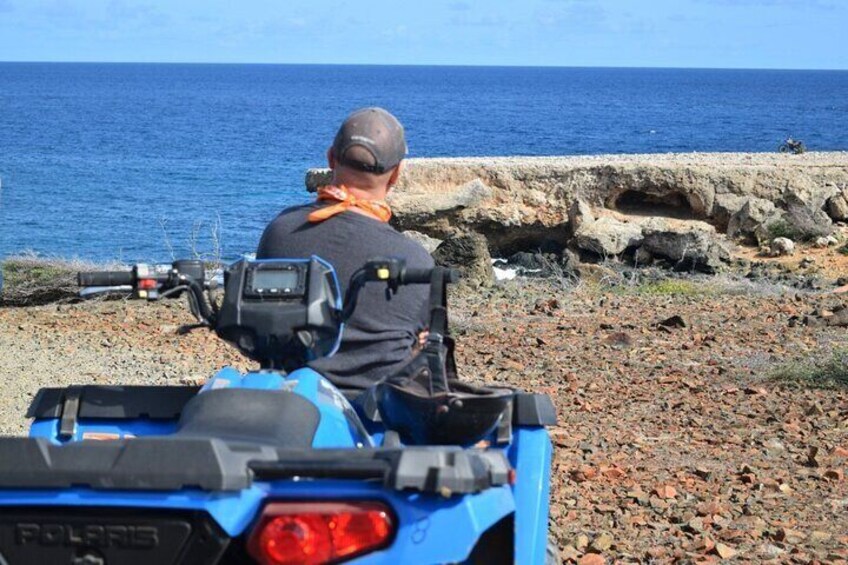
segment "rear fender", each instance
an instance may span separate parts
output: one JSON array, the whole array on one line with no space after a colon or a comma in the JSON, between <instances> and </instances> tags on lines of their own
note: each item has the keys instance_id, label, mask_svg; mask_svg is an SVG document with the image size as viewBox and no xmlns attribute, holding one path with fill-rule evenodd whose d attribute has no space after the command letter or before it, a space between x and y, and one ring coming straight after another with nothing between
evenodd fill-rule
<instances>
[{"instance_id":1,"label":"rear fender","mask_svg":"<svg viewBox=\"0 0 848 565\"><path fill-rule=\"evenodd\" d=\"M543 427L522 427L515 428L511 443L507 450L507 455L516 473L516 482L513 488L516 507L515 527L516 531L516 563L544 563L548 532L549 501L552 446L549 435Z\"/></svg>"}]
</instances>

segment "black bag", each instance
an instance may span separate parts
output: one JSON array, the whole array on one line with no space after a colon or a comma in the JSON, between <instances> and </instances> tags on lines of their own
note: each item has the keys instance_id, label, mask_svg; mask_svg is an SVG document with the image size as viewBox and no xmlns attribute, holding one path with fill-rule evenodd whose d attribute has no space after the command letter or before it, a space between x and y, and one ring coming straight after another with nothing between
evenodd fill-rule
<instances>
[{"instance_id":1,"label":"black bag","mask_svg":"<svg viewBox=\"0 0 848 565\"><path fill-rule=\"evenodd\" d=\"M477 387L458 380L454 355L454 342L448 331L446 283L450 275L448 269L436 268L433 272L430 285L430 323L429 336L424 348L396 373L375 384L372 393L377 405L382 421L387 428L396 431L405 443L423 445L465 445L474 444L492 433L499 424L509 424L515 390L507 388Z\"/></svg>"}]
</instances>

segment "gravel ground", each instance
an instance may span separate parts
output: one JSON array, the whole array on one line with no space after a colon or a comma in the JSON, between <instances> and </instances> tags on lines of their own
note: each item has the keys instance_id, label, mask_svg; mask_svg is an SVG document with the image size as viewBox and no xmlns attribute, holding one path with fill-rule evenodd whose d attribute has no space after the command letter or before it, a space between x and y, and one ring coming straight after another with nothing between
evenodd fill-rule
<instances>
[{"instance_id":1,"label":"gravel ground","mask_svg":"<svg viewBox=\"0 0 848 565\"><path fill-rule=\"evenodd\" d=\"M823 358L848 346L845 328L805 325L793 322L810 313L831 311L844 301L841 295L767 291L691 283L606 289L583 285L576 288L544 281L517 280L481 292L459 292L452 297L454 325L458 335L458 360L467 379L515 385L552 394L561 422L552 432L555 445L551 527L565 559L585 562L705 562L720 561L845 562L848 552L845 524L848 509L848 388L820 389L779 384L768 378L774 368L795 359ZM190 321L180 301L154 305L135 302L110 302L0 310L0 435L25 432L24 411L38 387L85 383L195 383L225 364L247 365L236 352L204 331L177 337L177 325ZM676 314L682 323L658 324Z\"/></svg>"}]
</instances>

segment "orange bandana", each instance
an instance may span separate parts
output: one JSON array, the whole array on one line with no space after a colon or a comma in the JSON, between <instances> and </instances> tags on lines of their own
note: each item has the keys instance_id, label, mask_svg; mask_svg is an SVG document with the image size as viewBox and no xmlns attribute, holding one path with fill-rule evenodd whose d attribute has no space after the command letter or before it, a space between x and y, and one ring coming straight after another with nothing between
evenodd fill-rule
<instances>
[{"instance_id":1,"label":"orange bandana","mask_svg":"<svg viewBox=\"0 0 848 565\"><path fill-rule=\"evenodd\" d=\"M318 189L317 196L317 201L332 201L337 203L322 207L310 213L307 218L310 223L318 223L338 214L355 207L381 222L388 222L392 214L388 204L380 200L359 199L350 193L348 187L327 185Z\"/></svg>"}]
</instances>

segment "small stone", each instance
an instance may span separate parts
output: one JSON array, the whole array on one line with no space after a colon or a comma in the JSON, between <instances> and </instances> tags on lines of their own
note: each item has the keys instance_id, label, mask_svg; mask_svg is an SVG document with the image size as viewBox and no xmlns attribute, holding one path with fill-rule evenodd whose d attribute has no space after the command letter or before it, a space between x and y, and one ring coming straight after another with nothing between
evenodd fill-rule
<instances>
[{"instance_id":1,"label":"small stone","mask_svg":"<svg viewBox=\"0 0 848 565\"><path fill-rule=\"evenodd\" d=\"M593 540L591 545L589 549L596 553L602 553L610 549L613 543L613 538L608 534L602 533Z\"/></svg>"},{"instance_id":2,"label":"small stone","mask_svg":"<svg viewBox=\"0 0 848 565\"><path fill-rule=\"evenodd\" d=\"M588 553L578 560L578 565L605 565L606 561L602 556L596 553Z\"/></svg>"},{"instance_id":3,"label":"small stone","mask_svg":"<svg viewBox=\"0 0 848 565\"><path fill-rule=\"evenodd\" d=\"M824 477L829 480L834 481L840 481L844 480L844 472L841 468L839 469L832 469L828 470L824 473Z\"/></svg>"},{"instance_id":4,"label":"small stone","mask_svg":"<svg viewBox=\"0 0 848 565\"><path fill-rule=\"evenodd\" d=\"M655 546L648 549L646 553L650 558L655 559L660 559L666 556L667 552L666 548L659 546Z\"/></svg>"},{"instance_id":5,"label":"small stone","mask_svg":"<svg viewBox=\"0 0 848 565\"><path fill-rule=\"evenodd\" d=\"M633 490L626 493L627 498L638 504L642 506L646 506L650 503L650 499L647 494L640 490Z\"/></svg>"},{"instance_id":6,"label":"small stone","mask_svg":"<svg viewBox=\"0 0 848 565\"><path fill-rule=\"evenodd\" d=\"M709 553L714 550L716 544L710 537L704 536L697 541L694 546L695 551L702 553Z\"/></svg>"},{"instance_id":7,"label":"small stone","mask_svg":"<svg viewBox=\"0 0 848 565\"><path fill-rule=\"evenodd\" d=\"M806 536L803 532L784 527L778 530L775 535L775 540L790 544L797 544L804 540Z\"/></svg>"},{"instance_id":8,"label":"small stone","mask_svg":"<svg viewBox=\"0 0 848 565\"><path fill-rule=\"evenodd\" d=\"M585 551L588 546L590 541L588 536L584 534L579 534L575 540L574 544L578 550Z\"/></svg>"},{"instance_id":9,"label":"small stone","mask_svg":"<svg viewBox=\"0 0 848 565\"><path fill-rule=\"evenodd\" d=\"M677 491L673 486L669 485L661 485L654 490L655 495L662 499L674 499L677 495Z\"/></svg>"},{"instance_id":10,"label":"small stone","mask_svg":"<svg viewBox=\"0 0 848 565\"><path fill-rule=\"evenodd\" d=\"M674 315L658 323L658 326L670 328L686 328L687 324L683 318L678 315Z\"/></svg>"},{"instance_id":11,"label":"small stone","mask_svg":"<svg viewBox=\"0 0 848 565\"><path fill-rule=\"evenodd\" d=\"M594 479L598 476L598 471L592 467L586 465L582 465L576 470L572 471L571 476L574 481L579 483L589 481Z\"/></svg>"},{"instance_id":12,"label":"small stone","mask_svg":"<svg viewBox=\"0 0 848 565\"><path fill-rule=\"evenodd\" d=\"M717 543L714 548L716 553L720 558L725 559L731 559L737 555L739 555L737 551L731 547L725 544L721 543Z\"/></svg>"},{"instance_id":13,"label":"small stone","mask_svg":"<svg viewBox=\"0 0 848 565\"><path fill-rule=\"evenodd\" d=\"M707 481L709 480L712 474L712 470L704 467L699 467L694 470L695 475L704 480Z\"/></svg>"},{"instance_id":14,"label":"small stone","mask_svg":"<svg viewBox=\"0 0 848 565\"><path fill-rule=\"evenodd\" d=\"M783 237L774 238L770 243L769 248L771 256L786 256L794 254L795 250L795 243L790 239Z\"/></svg>"},{"instance_id":15,"label":"small stone","mask_svg":"<svg viewBox=\"0 0 848 565\"><path fill-rule=\"evenodd\" d=\"M818 447L814 446L809 446L807 454L807 459L806 464L810 467L814 467L814 468L819 466L819 462L817 456L819 451Z\"/></svg>"},{"instance_id":16,"label":"small stone","mask_svg":"<svg viewBox=\"0 0 848 565\"><path fill-rule=\"evenodd\" d=\"M778 439L774 438L766 442L764 446L769 453L769 454L774 455L779 454L785 452L786 448L784 444Z\"/></svg>"},{"instance_id":17,"label":"small stone","mask_svg":"<svg viewBox=\"0 0 848 565\"><path fill-rule=\"evenodd\" d=\"M720 504L710 501L712 502L703 502L698 504L695 508L696 513L701 516L712 516L721 514L724 511Z\"/></svg>"},{"instance_id":18,"label":"small stone","mask_svg":"<svg viewBox=\"0 0 848 565\"><path fill-rule=\"evenodd\" d=\"M820 416L824 414L824 412L821 406L818 402L813 402L806 410L804 415L811 416Z\"/></svg>"},{"instance_id":19,"label":"small stone","mask_svg":"<svg viewBox=\"0 0 848 565\"><path fill-rule=\"evenodd\" d=\"M581 554L573 545L568 545L560 551L560 556L562 561L578 561Z\"/></svg>"},{"instance_id":20,"label":"small stone","mask_svg":"<svg viewBox=\"0 0 848 565\"><path fill-rule=\"evenodd\" d=\"M703 518L699 517L695 517L688 521L687 526L692 532L696 533L703 532L704 528L704 523Z\"/></svg>"},{"instance_id":21,"label":"small stone","mask_svg":"<svg viewBox=\"0 0 848 565\"><path fill-rule=\"evenodd\" d=\"M625 472L621 469L617 467L613 467L605 468L601 467L601 473L604 477L615 480L623 478L625 476Z\"/></svg>"},{"instance_id":22,"label":"small stone","mask_svg":"<svg viewBox=\"0 0 848 565\"><path fill-rule=\"evenodd\" d=\"M822 531L812 531L809 536L809 541L815 544L818 544L830 541L832 537L830 533Z\"/></svg>"},{"instance_id":23,"label":"small stone","mask_svg":"<svg viewBox=\"0 0 848 565\"><path fill-rule=\"evenodd\" d=\"M773 544L762 544L759 548L759 552L764 558L769 560L778 558L785 554L785 550Z\"/></svg>"}]
</instances>

